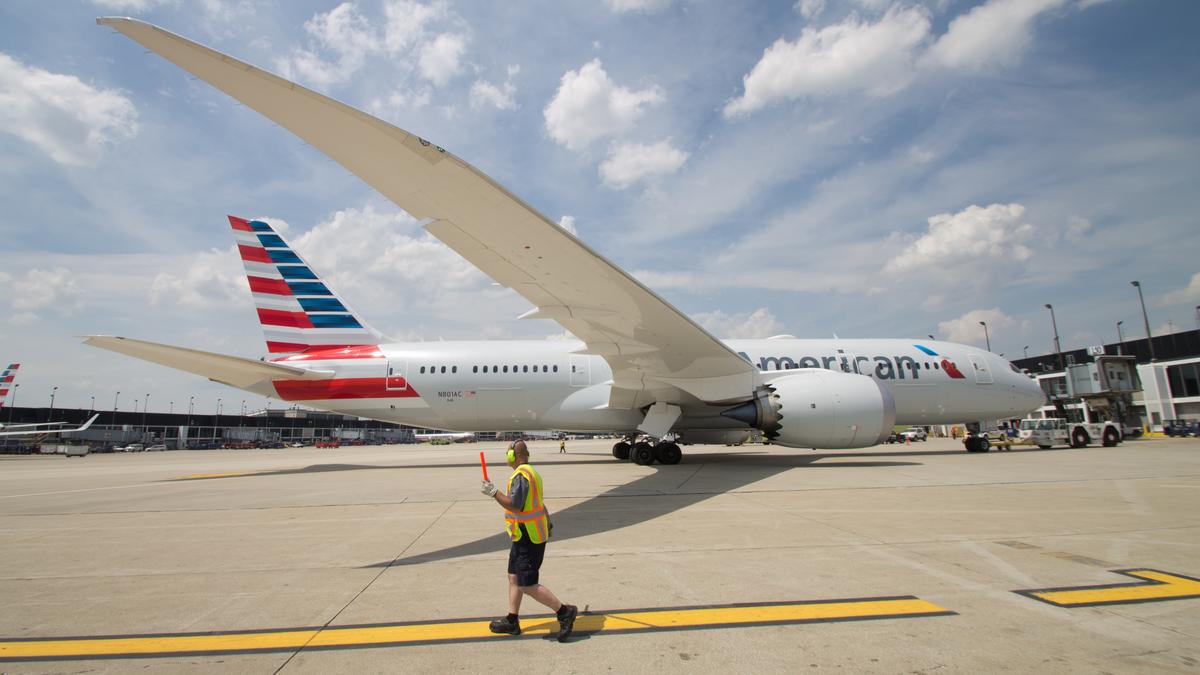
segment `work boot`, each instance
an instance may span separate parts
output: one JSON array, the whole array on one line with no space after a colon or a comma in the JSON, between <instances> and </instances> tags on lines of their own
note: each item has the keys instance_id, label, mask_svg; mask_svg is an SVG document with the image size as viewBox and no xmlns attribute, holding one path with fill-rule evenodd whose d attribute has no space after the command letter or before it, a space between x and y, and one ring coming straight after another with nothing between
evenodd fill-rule
<instances>
[{"instance_id":1,"label":"work boot","mask_svg":"<svg viewBox=\"0 0 1200 675\"><path fill-rule=\"evenodd\" d=\"M578 613L578 606L563 604L557 614L558 621L560 625L560 630L557 636L557 641L561 642L565 642L572 633L574 623Z\"/></svg>"},{"instance_id":2,"label":"work boot","mask_svg":"<svg viewBox=\"0 0 1200 675\"><path fill-rule=\"evenodd\" d=\"M520 635L521 631L519 619L510 619L507 615L506 617L491 621L489 625L489 630L493 633L501 634Z\"/></svg>"}]
</instances>

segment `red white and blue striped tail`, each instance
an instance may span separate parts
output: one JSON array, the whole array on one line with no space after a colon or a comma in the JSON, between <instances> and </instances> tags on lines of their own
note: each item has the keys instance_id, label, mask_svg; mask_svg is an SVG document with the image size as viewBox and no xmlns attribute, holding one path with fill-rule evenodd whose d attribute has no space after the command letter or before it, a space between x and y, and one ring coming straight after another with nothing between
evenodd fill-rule
<instances>
[{"instance_id":1,"label":"red white and blue striped tail","mask_svg":"<svg viewBox=\"0 0 1200 675\"><path fill-rule=\"evenodd\" d=\"M5 406L10 391L13 387L13 382L20 365L19 363L13 363L8 365L0 374L0 408Z\"/></svg>"},{"instance_id":2,"label":"red white and blue striped tail","mask_svg":"<svg viewBox=\"0 0 1200 675\"><path fill-rule=\"evenodd\" d=\"M314 348L323 350L337 347L381 344L381 335L358 318L332 289L318 277L305 260L266 222L229 216L265 337L268 352L275 354L300 353Z\"/></svg>"}]
</instances>

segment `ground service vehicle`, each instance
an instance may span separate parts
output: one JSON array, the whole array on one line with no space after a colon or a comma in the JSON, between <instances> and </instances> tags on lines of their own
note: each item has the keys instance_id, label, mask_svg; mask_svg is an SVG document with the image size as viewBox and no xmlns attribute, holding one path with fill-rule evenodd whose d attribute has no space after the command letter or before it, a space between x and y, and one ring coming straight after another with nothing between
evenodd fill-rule
<instances>
[{"instance_id":1,"label":"ground service vehicle","mask_svg":"<svg viewBox=\"0 0 1200 675\"><path fill-rule=\"evenodd\" d=\"M1163 421L1163 429L1165 434L1170 437L1178 437L1195 436L1200 435L1200 423L1194 420L1180 419L1173 419Z\"/></svg>"},{"instance_id":2,"label":"ground service vehicle","mask_svg":"<svg viewBox=\"0 0 1200 675\"><path fill-rule=\"evenodd\" d=\"M901 440L916 441L926 441L928 437L928 433L925 429L918 427L911 427L900 432Z\"/></svg>"},{"instance_id":3,"label":"ground service vehicle","mask_svg":"<svg viewBox=\"0 0 1200 675\"><path fill-rule=\"evenodd\" d=\"M1032 443L1043 449L1047 449L1056 445L1068 445L1074 448L1085 447L1098 438L1104 447L1116 446L1122 439L1120 428L1112 421L1098 422L1073 422L1060 418L1049 418L1041 419L1029 418L1021 421L1019 435L1022 440Z\"/></svg>"}]
</instances>

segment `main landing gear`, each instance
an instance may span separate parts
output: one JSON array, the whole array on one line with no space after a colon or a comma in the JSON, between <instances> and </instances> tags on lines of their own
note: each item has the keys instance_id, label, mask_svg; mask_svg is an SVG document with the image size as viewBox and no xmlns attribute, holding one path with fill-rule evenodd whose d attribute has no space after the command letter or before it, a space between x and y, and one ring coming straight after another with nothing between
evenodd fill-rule
<instances>
[{"instance_id":1,"label":"main landing gear","mask_svg":"<svg viewBox=\"0 0 1200 675\"><path fill-rule=\"evenodd\" d=\"M626 438L614 444L612 451L613 456L620 460L629 459L639 465L648 465L656 462L666 465L678 464L682 458L682 452L678 444L671 441L664 441L652 442L648 440L639 440L631 444Z\"/></svg>"}]
</instances>

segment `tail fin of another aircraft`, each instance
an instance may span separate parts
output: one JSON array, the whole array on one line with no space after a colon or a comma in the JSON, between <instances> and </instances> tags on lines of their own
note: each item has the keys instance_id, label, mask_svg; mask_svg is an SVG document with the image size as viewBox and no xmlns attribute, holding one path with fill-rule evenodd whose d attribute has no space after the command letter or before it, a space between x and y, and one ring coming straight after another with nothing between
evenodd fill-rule
<instances>
[{"instance_id":1,"label":"tail fin of another aircraft","mask_svg":"<svg viewBox=\"0 0 1200 675\"><path fill-rule=\"evenodd\" d=\"M299 353L314 348L324 349L360 345L379 345L382 335L359 319L339 297L267 222L229 216L265 337L268 352L275 354Z\"/></svg>"},{"instance_id":2,"label":"tail fin of another aircraft","mask_svg":"<svg viewBox=\"0 0 1200 675\"><path fill-rule=\"evenodd\" d=\"M20 366L19 362L8 365L0 374L0 409L5 406L10 389L13 388L12 383L15 378L16 372Z\"/></svg>"}]
</instances>

